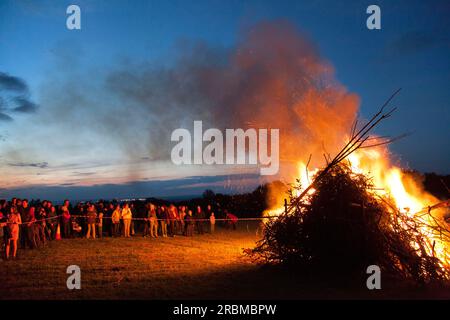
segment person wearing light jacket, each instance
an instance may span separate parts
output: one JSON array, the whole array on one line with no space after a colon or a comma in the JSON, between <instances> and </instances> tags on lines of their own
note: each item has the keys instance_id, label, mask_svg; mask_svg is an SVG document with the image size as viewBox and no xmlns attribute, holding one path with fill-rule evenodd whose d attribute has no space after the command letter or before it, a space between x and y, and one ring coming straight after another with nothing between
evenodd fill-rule
<instances>
[{"instance_id":1,"label":"person wearing light jacket","mask_svg":"<svg viewBox=\"0 0 450 320\"><path fill-rule=\"evenodd\" d=\"M93 239L97 238L96 237L96 227L97 213L94 205L93 204L89 204L88 206L87 213L87 224L88 228L86 236L87 240L88 239L92 236Z\"/></svg>"},{"instance_id":2,"label":"person wearing light jacket","mask_svg":"<svg viewBox=\"0 0 450 320\"><path fill-rule=\"evenodd\" d=\"M128 203L125 203L121 213L121 218L123 219L124 225L124 236L128 238L130 237L130 230L132 218L132 213Z\"/></svg>"},{"instance_id":3,"label":"person wearing light jacket","mask_svg":"<svg viewBox=\"0 0 450 320\"><path fill-rule=\"evenodd\" d=\"M157 216L156 209L154 204L150 204L149 214L150 230L150 236L154 238L158 238L158 221Z\"/></svg>"},{"instance_id":4,"label":"person wearing light jacket","mask_svg":"<svg viewBox=\"0 0 450 320\"><path fill-rule=\"evenodd\" d=\"M112 234L114 237L119 236L120 236L120 232L119 231L120 227L121 209L119 204L118 203L114 211L113 212L111 217L113 229L112 230Z\"/></svg>"}]
</instances>

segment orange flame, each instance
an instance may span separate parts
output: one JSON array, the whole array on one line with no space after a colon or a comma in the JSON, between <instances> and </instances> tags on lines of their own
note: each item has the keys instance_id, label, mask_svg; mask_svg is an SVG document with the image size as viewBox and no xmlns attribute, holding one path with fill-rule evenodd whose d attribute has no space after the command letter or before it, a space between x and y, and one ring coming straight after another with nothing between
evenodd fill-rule
<instances>
[{"instance_id":1,"label":"orange flame","mask_svg":"<svg viewBox=\"0 0 450 320\"><path fill-rule=\"evenodd\" d=\"M399 168L391 164L389 159L387 147L378 147L367 149L359 149L343 161L348 161L353 172L367 175L373 179L374 189L370 191L375 195L387 199L396 206L397 210L403 213L421 223L420 231L425 237L425 243L414 243L413 246L417 249L421 246L426 250L427 255L435 255L442 263L441 267L450 268L450 248L448 243L439 236L431 226L435 226L438 221L445 225L444 216L445 210L441 209L433 210L430 214L426 214L429 206L439 203L438 199L424 191L420 185ZM304 162L299 161L298 164L299 173L297 179L300 183L300 189L296 190L297 196L312 183L312 177L318 172L319 168L308 169ZM265 216L277 216L284 212L284 207L279 207L265 212ZM311 189L310 193L314 193L315 189Z\"/></svg>"}]
</instances>

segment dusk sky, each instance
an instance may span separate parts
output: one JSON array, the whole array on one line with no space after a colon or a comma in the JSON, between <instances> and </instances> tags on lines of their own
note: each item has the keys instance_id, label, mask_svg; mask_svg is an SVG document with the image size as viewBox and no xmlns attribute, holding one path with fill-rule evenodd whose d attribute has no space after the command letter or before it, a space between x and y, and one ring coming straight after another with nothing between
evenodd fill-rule
<instances>
[{"instance_id":1,"label":"dusk sky","mask_svg":"<svg viewBox=\"0 0 450 320\"><path fill-rule=\"evenodd\" d=\"M332 66L334 80L348 92L359 97L359 111L362 117L369 117L398 87L403 89L393 104L399 108L392 118L376 131L381 135L412 134L390 146L394 161L403 167L420 171L449 174L450 42L450 5L448 1L209 1L134 1L104 0L46 1L0 0L0 198L9 196L63 198L66 191L79 192L73 198L120 196L163 196L197 194L206 188L232 192L252 190L268 177L258 177L256 167L175 166L168 159L167 151L173 145L163 128L172 128L172 117L175 112L183 126L192 127L191 116L185 116L180 101L192 112L199 110L196 118L208 117L208 109L195 105L203 99L184 96L187 89L174 88L165 82L196 63L205 64L223 62L220 58L235 50L246 31L261 23L281 21L305 36L318 52L321 60ZM81 30L67 30L66 25L66 9L71 3L81 7ZM381 7L381 30L368 30L366 8L373 3ZM183 51L202 52L193 59ZM165 93L181 95L168 101ZM150 99L145 93L154 90Z\"/></svg>"}]
</instances>

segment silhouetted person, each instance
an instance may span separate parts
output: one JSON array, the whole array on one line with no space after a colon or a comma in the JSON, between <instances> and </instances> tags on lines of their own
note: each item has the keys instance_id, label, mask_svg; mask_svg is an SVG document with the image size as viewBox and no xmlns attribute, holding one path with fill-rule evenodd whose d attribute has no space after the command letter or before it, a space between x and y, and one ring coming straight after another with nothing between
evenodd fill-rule
<instances>
[{"instance_id":1,"label":"silhouetted person","mask_svg":"<svg viewBox=\"0 0 450 320\"><path fill-rule=\"evenodd\" d=\"M159 214L158 219L160 219L161 232L162 236L163 237L167 237L167 226L168 218L167 209L164 205L160 207L158 212Z\"/></svg>"},{"instance_id":2,"label":"silhouetted person","mask_svg":"<svg viewBox=\"0 0 450 320\"><path fill-rule=\"evenodd\" d=\"M21 201L17 201L18 209L19 213L21 217L22 224L20 228L20 237L21 247L24 248L27 246L32 249L36 247L34 241L33 222L34 216L30 212L31 210L26 199Z\"/></svg>"},{"instance_id":3,"label":"silhouetted person","mask_svg":"<svg viewBox=\"0 0 450 320\"><path fill-rule=\"evenodd\" d=\"M197 223L197 228L198 234L204 234L203 226L204 224L205 215L203 211L200 206L197 206L196 214L195 218Z\"/></svg>"},{"instance_id":4,"label":"silhouetted person","mask_svg":"<svg viewBox=\"0 0 450 320\"><path fill-rule=\"evenodd\" d=\"M193 235L194 223L194 219L192 215L192 211L190 210L189 210L185 218L185 235L188 236L192 237Z\"/></svg>"}]
</instances>

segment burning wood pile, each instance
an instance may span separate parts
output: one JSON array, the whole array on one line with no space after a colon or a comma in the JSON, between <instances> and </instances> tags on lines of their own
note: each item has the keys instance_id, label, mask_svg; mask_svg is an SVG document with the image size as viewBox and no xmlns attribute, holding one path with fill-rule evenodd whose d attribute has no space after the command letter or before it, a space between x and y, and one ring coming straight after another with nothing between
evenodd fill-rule
<instances>
[{"instance_id":1,"label":"burning wood pile","mask_svg":"<svg viewBox=\"0 0 450 320\"><path fill-rule=\"evenodd\" d=\"M379 123L390 116L395 109L385 112L387 106L396 92L371 119L358 130L356 121L346 146L333 158L326 156L327 165L322 169L312 171L313 175L310 183L308 164L301 167L305 171L289 191L289 200L284 207L267 212L274 218L267 220L263 237L255 248L248 253L256 260L266 263L282 263L299 267L305 270L323 271L328 273L332 270L340 275L350 274L355 275L364 273L369 265L377 265L385 272L402 279L409 279L419 283L450 281L450 235L449 224L445 221L444 214L448 207L448 201L429 207L416 205L417 199L405 191L402 185L399 192L394 178L385 182L381 192L378 184L382 182L372 169L373 177L359 167L355 167L355 159L361 159L361 152L370 147L374 148L390 143L394 139L375 139L368 135ZM431 201L431 196L425 200ZM389 176L388 171L383 174Z\"/></svg>"}]
</instances>

